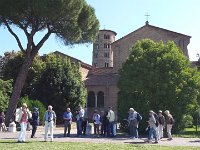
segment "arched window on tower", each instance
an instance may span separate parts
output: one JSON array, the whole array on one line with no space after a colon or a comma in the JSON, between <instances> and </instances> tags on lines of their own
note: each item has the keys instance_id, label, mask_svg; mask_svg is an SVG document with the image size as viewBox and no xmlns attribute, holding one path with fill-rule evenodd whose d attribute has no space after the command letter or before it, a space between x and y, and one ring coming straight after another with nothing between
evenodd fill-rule
<instances>
[{"instance_id":1,"label":"arched window on tower","mask_svg":"<svg viewBox=\"0 0 200 150\"><path fill-rule=\"evenodd\" d=\"M110 48L110 44L104 43L104 48L107 48L105 49Z\"/></svg>"},{"instance_id":2,"label":"arched window on tower","mask_svg":"<svg viewBox=\"0 0 200 150\"><path fill-rule=\"evenodd\" d=\"M104 39L110 39L110 35L106 34L104 34Z\"/></svg>"},{"instance_id":3,"label":"arched window on tower","mask_svg":"<svg viewBox=\"0 0 200 150\"><path fill-rule=\"evenodd\" d=\"M95 107L95 93L93 91L89 91L88 93L87 102L87 106L90 107Z\"/></svg>"},{"instance_id":4,"label":"arched window on tower","mask_svg":"<svg viewBox=\"0 0 200 150\"><path fill-rule=\"evenodd\" d=\"M105 68L108 68L109 67L109 63L105 62Z\"/></svg>"},{"instance_id":5,"label":"arched window on tower","mask_svg":"<svg viewBox=\"0 0 200 150\"><path fill-rule=\"evenodd\" d=\"M101 91L99 91L97 95L97 107L101 107L100 108L104 107L104 93Z\"/></svg>"}]
</instances>

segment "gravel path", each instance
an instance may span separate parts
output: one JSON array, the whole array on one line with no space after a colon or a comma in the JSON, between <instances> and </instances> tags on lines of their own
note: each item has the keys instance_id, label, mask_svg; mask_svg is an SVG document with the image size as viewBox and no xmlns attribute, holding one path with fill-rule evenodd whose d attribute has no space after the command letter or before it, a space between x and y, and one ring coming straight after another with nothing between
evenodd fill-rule
<instances>
[{"instance_id":1,"label":"gravel path","mask_svg":"<svg viewBox=\"0 0 200 150\"><path fill-rule=\"evenodd\" d=\"M79 138L76 137L76 130L74 129L72 129L72 133L71 137L63 137L63 128L61 127L57 127L54 131L54 141L59 142L85 142L104 143L114 143L133 144L148 144L144 142L147 139L145 138L135 139L131 139L127 137L122 137L118 136L115 138L109 138L99 137L101 138L94 137L94 135L87 136ZM173 146L199 146L200 148L200 139L198 138L173 138L173 140L171 141L169 141L165 138L160 141L159 141L158 145ZM43 141L43 133L44 135L43 127L39 127L39 128L36 133L36 137L38 137L33 139L31 137L30 139L31 131L27 131L26 140L27 141ZM10 132L1 132L0 135L0 140L16 140L17 142L17 137L19 133L19 132L12 133Z\"/></svg>"}]
</instances>

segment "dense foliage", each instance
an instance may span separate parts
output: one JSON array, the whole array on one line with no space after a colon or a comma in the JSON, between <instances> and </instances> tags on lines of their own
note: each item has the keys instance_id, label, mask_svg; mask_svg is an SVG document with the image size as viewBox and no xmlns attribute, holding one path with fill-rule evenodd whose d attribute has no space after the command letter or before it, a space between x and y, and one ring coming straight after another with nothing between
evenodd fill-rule
<instances>
[{"instance_id":1,"label":"dense foliage","mask_svg":"<svg viewBox=\"0 0 200 150\"><path fill-rule=\"evenodd\" d=\"M86 90L83 83L81 79L80 68L79 64L75 64L71 62L68 58L62 58L59 56L52 54L42 58L38 57L34 59L32 67L29 70L29 75L22 92L22 96L18 105L25 101L31 109L35 101L28 99L36 99L43 103L45 107L51 104L54 108L59 117L60 121L63 120L61 116L66 109L67 104L74 110L79 104L82 105L85 103L86 95ZM5 65L4 71L4 79L12 79L15 81L18 71L19 73L20 65L24 60L24 56L20 52L15 54Z\"/></svg>"},{"instance_id":2,"label":"dense foliage","mask_svg":"<svg viewBox=\"0 0 200 150\"><path fill-rule=\"evenodd\" d=\"M166 45L161 42L157 43L147 39L146 40L138 41L133 47L130 55L120 71L120 79L118 85L120 91L119 96L118 102L120 119L127 118L128 114L127 112L130 107L134 108L141 113L144 119L140 125L143 130L147 125L146 120L147 122L148 112L150 110L154 110L156 113L159 110L170 110L175 119L175 123L174 127L175 131L180 131L184 127L182 123L183 118L187 115L191 115L191 112L197 109L198 105L197 100L199 93L200 76L196 68L191 68L190 62L176 46L173 42L168 42Z\"/></svg>"},{"instance_id":3,"label":"dense foliage","mask_svg":"<svg viewBox=\"0 0 200 150\"><path fill-rule=\"evenodd\" d=\"M63 58L59 56L51 54L46 56L45 61L46 67L42 74L38 84L38 87L36 91L36 99L38 99L44 103L46 105L52 105L54 110L57 114L59 120L57 121L63 121L62 116L67 106L71 107L72 110L76 110L75 109L78 105L82 105L85 103L86 95L86 90L82 81L81 76L79 69L79 65L77 64L72 64L68 58Z\"/></svg>"},{"instance_id":4,"label":"dense foliage","mask_svg":"<svg viewBox=\"0 0 200 150\"><path fill-rule=\"evenodd\" d=\"M3 111L5 111L6 110L8 106L8 102L12 91L12 80L9 80L5 81L1 79L0 80L0 112Z\"/></svg>"}]
</instances>

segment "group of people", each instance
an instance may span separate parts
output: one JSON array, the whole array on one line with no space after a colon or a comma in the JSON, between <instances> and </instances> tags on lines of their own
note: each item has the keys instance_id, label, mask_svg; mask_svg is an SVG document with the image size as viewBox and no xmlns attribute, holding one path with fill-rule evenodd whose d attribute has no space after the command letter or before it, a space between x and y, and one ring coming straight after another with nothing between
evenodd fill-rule
<instances>
[{"instance_id":1,"label":"group of people","mask_svg":"<svg viewBox=\"0 0 200 150\"><path fill-rule=\"evenodd\" d=\"M18 142L21 143L25 142L26 133L28 124L30 123L32 126L32 131L31 138L35 138L35 134L37 129L37 127L39 124L39 113L38 108L34 107L33 106L32 112L27 108L27 104L25 103L23 103L21 108L16 109L15 120L17 122L20 124L20 132L18 138ZM47 110L44 115L44 130L45 134L44 136L44 140L47 141L48 136L48 132L50 129L50 138L52 142L53 140L53 129L56 124L56 115L52 108L54 108L50 105L49 105Z\"/></svg>"},{"instance_id":2,"label":"group of people","mask_svg":"<svg viewBox=\"0 0 200 150\"><path fill-rule=\"evenodd\" d=\"M115 113L110 106L107 111L104 111L100 113L95 109L92 118L88 118L87 112L87 108L83 108L79 106L76 112L75 118L76 118L77 133L77 137L81 137L84 135L89 135L91 132L91 126L88 122L89 120L93 120L94 128L94 134L98 137L101 135L105 137L116 137L116 122ZM148 132L148 138L147 142L152 143L152 141L155 137L155 143L158 143L159 140L163 138L163 130L165 127L167 128L168 140L172 140L171 130L174 122L174 120L168 109L164 113L165 117L160 109L157 114L151 110L149 112L148 125L146 129ZM15 121L20 124L20 132L18 138L18 142L25 142L25 138L26 134L27 126L30 123L32 126L32 131L31 138L35 138L35 134L39 123L39 112L38 108L34 107L30 112L26 105L24 102L21 107L16 110ZM44 140L47 141L48 139L48 133L50 130L50 141L53 141L53 130L56 125L56 114L53 110L53 106L49 105L47 110L44 115ZM130 108L129 111L128 121L129 133L131 138L138 138L138 129L139 123L142 119L142 117L134 108ZM73 119L73 115L70 108L68 106L63 114L64 126L64 137L70 137L71 126ZM0 115L0 131L1 131L5 116L3 112Z\"/></svg>"},{"instance_id":3,"label":"group of people","mask_svg":"<svg viewBox=\"0 0 200 150\"><path fill-rule=\"evenodd\" d=\"M31 138L35 138L35 134L37 129L37 127L39 124L39 113L38 108L34 107L33 106L32 112L28 109L26 104L24 102L21 107L16 110L15 118L16 119L14 120L20 124L20 132L18 138L18 142L25 142L25 138L28 124L30 123L32 126L32 131ZM111 107L109 107L108 111L106 111L100 115L97 110L95 110L92 118L94 125L94 132L97 136L98 138L100 134L105 136L112 137L116 136L115 118L115 114ZM91 127L89 123L88 124L87 108L83 109L80 105L76 112L76 117L75 115L76 120L77 132L77 137L81 137L83 135L90 134L91 130ZM44 115L44 140L47 141L48 139L48 132L50 132L50 141L53 141L53 130L56 125L56 114L53 110L53 106L49 105L47 110ZM64 125L64 137L70 137L71 126L73 118L73 116L69 107L67 107L66 112L65 111L63 115Z\"/></svg>"},{"instance_id":4,"label":"group of people","mask_svg":"<svg viewBox=\"0 0 200 150\"><path fill-rule=\"evenodd\" d=\"M90 120L92 119L93 120L94 128L94 134L98 137L101 135L110 137L114 137L116 135L115 120L115 114L111 107L109 107L108 111L102 112L100 115L99 112L96 110L95 109L93 116ZM77 136L79 137L90 134L91 130L91 127L89 123L88 124L89 119L87 113L87 108L84 108L84 109L80 106L79 106L76 112L76 117L75 115L77 127ZM70 108L67 108L66 113L65 111L63 116L64 122L64 137L70 137L70 133L72 120L73 116L71 112ZM66 133L67 131L67 135Z\"/></svg>"},{"instance_id":5,"label":"group of people","mask_svg":"<svg viewBox=\"0 0 200 150\"><path fill-rule=\"evenodd\" d=\"M155 111L150 110L149 112L148 121L147 120L148 125L146 129L147 132L148 130L148 138L147 142L152 143L153 138L155 138L155 143L158 143L159 140L163 138L163 131L165 127L167 128L168 140L172 140L172 136L171 132L173 124L174 124L174 120L172 116L169 111L170 110L167 110L164 112L165 116L164 116L162 111L160 110L159 109L158 113L153 112ZM141 115L136 111L132 108L130 108L129 111L128 124L130 136L132 138L138 138L138 127L139 123L142 119Z\"/></svg>"}]
</instances>

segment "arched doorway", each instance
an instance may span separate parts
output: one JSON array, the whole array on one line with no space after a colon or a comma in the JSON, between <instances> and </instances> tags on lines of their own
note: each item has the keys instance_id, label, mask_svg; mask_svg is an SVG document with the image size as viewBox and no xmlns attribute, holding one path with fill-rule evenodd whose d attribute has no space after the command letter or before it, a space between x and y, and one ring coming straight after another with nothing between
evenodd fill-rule
<instances>
[{"instance_id":1,"label":"arched doorway","mask_svg":"<svg viewBox=\"0 0 200 150\"><path fill-rule=\"evenodd\" d=\"M101 107L100 108L104 107L104 93L101 91L99 91L97 95L97 107Z\"/></svg>"},{"instance_id":2,"label":"arched doorway","mask_svg":"<svg viewBox=\"0 0 200 150\"><path fill-rule=\"evenodd\" d=\"M95 107L95 93L93 91L89 91L88 93L87 102L87 107Z\"/></svg>"}]
</instances>

